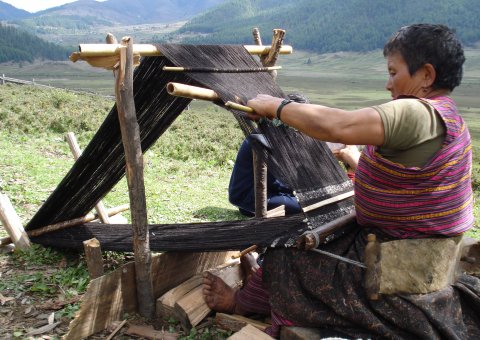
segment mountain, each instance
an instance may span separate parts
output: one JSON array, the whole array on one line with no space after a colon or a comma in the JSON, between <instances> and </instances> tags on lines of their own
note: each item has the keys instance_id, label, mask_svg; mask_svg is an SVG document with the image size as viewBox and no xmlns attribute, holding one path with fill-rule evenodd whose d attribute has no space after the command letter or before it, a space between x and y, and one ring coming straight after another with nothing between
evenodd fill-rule
<instances>
[{"instance_id":1,"label":"mountain","mask_svg":"<svg viewBox=\"0 0 480 340\"><path fill-rule=\"evenodd\" d=\"M480 11L478 0L425 0L421 1L411 0L302 0L294 2L281 2L270 0L230 0L194 18L184 25L175 35L183 34L188 37L183 41L190 43L235 43L252 44L251 28L259 27L264 36L264 44L270 42L272 29L281 27L287 31L285 43L293 45L296 49L307 50L322 53L340 51L366 51L382 47L385 42L392 33L402 26L418 22L431 23L442 23L455 28L463 43L469 45L480 41L479 21Z\"/></svg>"},{"instance_id":2,"label":"mountain","mask_svg":"<svg viewBox=\"0 0 480 340\"><path fill-rule=\"evenodd\" d=\"M0 1L0 20L11 20L22 19L30 17L32 14L26 11L17 8L7 3Z\"/></svg>"},{"instance_id":3,"label":"mountain","mask_svg":"<svg viewBox=\"0 0 480 340\"><path fill-rule=\"evenodd\" d=\"M226 0L138 0L134 1L128 0L108 0L103 2L99 2L92 0L80 0L69 3L42 11L34 13L29 20L38 26L42 26L42 24L54 22L60 23L64 22L71 26L72 22L76 22L81 27L84 23L91 27L105 25L126 25L156 23L171 23L189 19L203 12L208 9L225 1ZM6 17L5 20L13 20L17 18Z\"/></svg>"},{"instance_id":4,"label":"mountain","mask_svg":"<svg viewBox=\"0 0 480 340\"><path fill-rule=\"evenodd\" d=\"M45 41L35 36L11 26L4 25L0 23L0 63L9 61L22 62L32 62L36 59L61 60L68 60L69 51L71 50Z\"/></svg>"}]
</instances>

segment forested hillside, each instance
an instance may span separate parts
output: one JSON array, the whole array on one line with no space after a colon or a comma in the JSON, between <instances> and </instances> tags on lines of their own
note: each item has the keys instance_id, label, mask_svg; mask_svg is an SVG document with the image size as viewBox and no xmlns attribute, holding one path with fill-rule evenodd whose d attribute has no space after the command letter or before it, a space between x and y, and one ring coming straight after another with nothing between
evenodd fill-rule
<instances>
[{"instance_id":1,"label":"forested hillside","mask_svg":"<svg viewBox=\"0 0 480 340\"><path fill-rule=\"evenodd\" d=\"M0 1L0 20L9 20L26 18L32 15L28 12L17 8L7 3Z\"/></svg>"},{"instance_id":2,"label":"forested hillside","mask_svg":"<svg viewBox=\"0 0 480 340\"><path fill-rule=\"evenodd\" d=\"M204 14L193 19L177 32L190 36L186 41L192 43L252 43L251 27L259 27L264 36L264 43L268 42L266 38L270 39L272 28L282 28L287 30L286 42L298 49L314 51L321 53L339 51L366 51L382 47L386 39L399 27L416 22L441 23L454 27L465 44L473 44L480 41L479 19L480 11L478 0L458 0L453 2L448 0L426 0L422 1L406 0L342 0L304 0L280 3L272 0L230 0Z\"/></svg>"},{"instance_id":3,"label":"forested hillside","mask_svg":"<svg viewBox=\"0 0 480 340\"><path fill-rule=\"evenodd\" d=\"M17 29L11 26L7 26L0 23L0 62L12 61L19 62L23 61L32 62L36 59L61 60L67 60L69 53L72 49L68 49L45 41L35 36Z\"/></svg>"}]
</instances>

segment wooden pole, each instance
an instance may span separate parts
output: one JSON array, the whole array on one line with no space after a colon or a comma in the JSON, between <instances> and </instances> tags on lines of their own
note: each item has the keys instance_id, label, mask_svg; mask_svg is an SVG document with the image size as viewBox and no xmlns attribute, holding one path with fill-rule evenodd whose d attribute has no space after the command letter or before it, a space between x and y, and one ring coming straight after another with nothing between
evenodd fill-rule
<instances>
[{"instance_id":1,"label":"wooden pole","mask_svg":"<svg viewBox=\"0 0 480 340\"><path fill-rule=\"evenodd\" d=\"M94 279L99 277L104 274L103 261L102 253L100 243L97 238L93 238L82 242L83 243L88 270L90 279Z\"/></svg>"},{"instance_id":2,"label":"wooden pole","mask_svg":"<svg viewBox=\"0 0 480 340\"><path fill-rule=\"evenodd\" d=\"M97 214L90 213L82 217L77 218L67 221L61 222L25 232L30 237L34 237L42 235L51 232L63 229L74 226L76 226L93 221L94 220L99 218ZM112 216L129 209L129 205L123 205L114 208L108 209L107 212L108 216ZM6 245L12 243L12 238L8 237L0 239L0 245Z\"/></svg>"},{"instance_id":3,"label":"wooden pole","mask_svg":"<svg viewBox=\"0 0 480 340\"><path fill-rule=\"evenodd\" d=\"M82 152L78 144L74 134L73 132L69 132L66 136L66 139L68 143L75 160L78 160ZM101 201L100 201L95 205L95 209L100 219L103 223L110 223L110 221L107 213L105 207Z\"/></svg>"},{"instance_id":4,"label":"wooden pole","mask_svg":"<svg viewBox=\"0 0 480 340\"><path fill-rule=\"evenodd\" d=\"M6 195L0 193L0 220L7 232L10 236L10 240L20 249L25 249L30 247L30 241L28 236L25 231L19 218L14 209L9 199Z\"/></svg>"},{"instance_id":5,"label":"wooden pole","mask_svg":"<svg viewBox=\"0 0 480 340\"><path fill-rule=\"evenodd\" d=\"M154 313L154 307L153 288L151 276L151 254L149 246L149 239L143 169L143 157L140 137L139 126L137 121L133 93L133 43L129 37L124 37L122 41L119 70L116 76L115 93L122 138L125 153L127 181L129 189L133 234L137 296L140 316L151 318Z\"/></svg>"},{"instance_id":6,"label":"wooden pole","mask_svg":"<svg viewBox=\"0 0 480 340\"><path fill-rule=\"evenodd\" d=\"M255 197L255 217L260 218L266 217L267 213L267 155L264 151L262 145L257 142L252 140L252 144L254 172L254 181L255 189L254 187ZM254 42L258 45L262 44L261 43L261 38L260 33L258 29L254 29L252 33L253 33ZM262 55L260 58L263 66L267 66L264 61L264 57Z\"/></svg>"}]
</instances>

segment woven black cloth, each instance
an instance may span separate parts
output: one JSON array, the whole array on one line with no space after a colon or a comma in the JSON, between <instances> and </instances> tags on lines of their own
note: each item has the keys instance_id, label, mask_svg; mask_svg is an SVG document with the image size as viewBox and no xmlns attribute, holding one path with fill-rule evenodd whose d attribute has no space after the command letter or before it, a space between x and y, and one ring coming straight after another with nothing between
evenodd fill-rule
<instances>
[{"instance_id":1,"label":"woven black cloth","mask_svg":"<svg viewBox=\"0 0 480 340\"><path fill-rule=\"evenodd\" d=\"M134 99L140 130L143 153L160 137L189 103L189 99L170 96L166 91L166 84L171 81L200 86L212 89L220 96L221 100L218 105L231 101L245 103L247 99L263 93L281 97L285 96L270 74L265 72L255 73L183 73L162 71L164 66L203 67L212 67L222 69L243 68L256 68L262 66L242 46L218 45L160 45L159 48L165 57L154 57L144 58L134 74ZM29 230L83 216L93 208L97 201L107 194L125 174L125 162L116 107L114 106L97 132L76 163L26 227ZM265 135L272 147L270 150L256 150L268 154L269 171L296 192L301 206L307 206L339 194L352 190L352 184L326 145L291 128L284 126L277 127L265 120L257 126L244 117L244 113L232 110L244 133L248 135L255 129ZM307 213L308 222L303 224L304 229L316 227L353 211L353 199L349 199ZM291 245L294 239L293 234L290 239L276 245ZM252 234L251 244L256 244L255 235ZM232 236L226 238L225 243L234 238L234 230ZM40 242L40 238L35 238L35 242ZM276 238L272 236L272 243Z\"/></svg>"}]
</instances>

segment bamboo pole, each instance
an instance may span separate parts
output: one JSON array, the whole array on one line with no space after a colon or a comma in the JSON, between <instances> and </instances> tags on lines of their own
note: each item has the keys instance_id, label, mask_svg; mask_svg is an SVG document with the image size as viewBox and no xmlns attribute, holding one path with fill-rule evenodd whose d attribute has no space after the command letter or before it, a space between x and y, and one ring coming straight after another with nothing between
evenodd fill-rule
<instances>
[{"instance_id":1,"label":"bamboo pole","mask_svg":"<svg viewBox=\"0 0 480 340\"><path fill-rule=\"evenodd\" d=\"M34 237L42 235L51 232L63 229L74 226L76 226L93 221L94 220L99 218L97 214L90 213L85 216L67 221L61 222L36 229L32 230L26 232L29 237ZM108 216L112 216L122 212L129 209L130 205L124 205L116 207L107 210ZM9 237L0 239L0 245L6 245L12 243L12 239Z\"/></svg>"},{"instance_id":2,"label":"bamboo pole","mask_svg":"<svg viewBox=\"0 0 480 340\"><path fill-rule=\"evenodd\" d=\"M210 89L203 88L174 82L171 82L166 85L167 92L171 95L193 99L197 99L215 102L221 101L219 95L214 91ZM252 108L234 102L228 101L224 105L225 107L236 110L250 113L254 112Z\"/></svg>"},{"instance_id":3,"label":"bamboo pole","mask_svg":"<svg viewBox=\"0 0 480 340\"><path fill-rule=\"evenodd\" d=\"M122 44L79 44L79 52L75 52L69 57L73 62L87 57L108 57L118 55L122 48ZM133 54L143 56L162 56L161 52L158 47L152 44L133 44ZM244 45L245 49L252 55L268 55L271 48L270 46L252 45ZM292 46L284 45L279 52L281 54L291 54L293 50Z\"/></svg>"},{"instance_id":4,"label":"bamboo pole","mask_svg":"<svg viewBox=\"0 0 480 340\"><path fill-rule=\"evenodd\" d=\"M69 132L66 136L67 143L68 143L75 160L76 160L80 157L82 152L79 146L75 136L73 132ZM103 204L101 200L100 199L95 206L95 208L101 221L108 224L110 223L110 221L104 205Z\"/></svg>"},{"instance_id":5,"label":"bamboo pole","mask_svg":"<svg viewBox=\"0 0 480 340\"><path fill-rule=\"evenodd\" d=\"M145 190L143 168L143 158L138 121L137 122L133 92L133 76L134 62L132 41L128 36L122 39L123 48L121 50L119 68L116 78L115 89L117 108L125 154L127 180L129 192L133 232L133 244L135 261L136 283L138 306L140 315L147 318L153 317L154 311L153 285L151 274L151 254L149 244Z\"/></svg>"},{"instance_id":6,"label":"bamboo pole","mask_svg":"<svg viewBox=\"0 0 480 340\"><path fill-rule=\"evenodd\" d=\"M209 73L207 72L216 73L247 73L264 72L268 72L277 70L282 69L282 66L261 67L257 68L239 68L221 69L217 68L199 67L187 67L165 66L161 69L164 71L175 72L198 72Z\"/></svg>"},{"instance_id":7,"label":"bamboo pole","mask_svg":"<svg viewBox=\"0 0 480 340\"><path fill-rule=\"evenodd\" d=\"M195 99L205 100L210 101L217 101L221 99L216 92L210 89L172 82L169 82L166 87L168 93L171 95L188 98Z\"/></svg>"}]
</instances>

